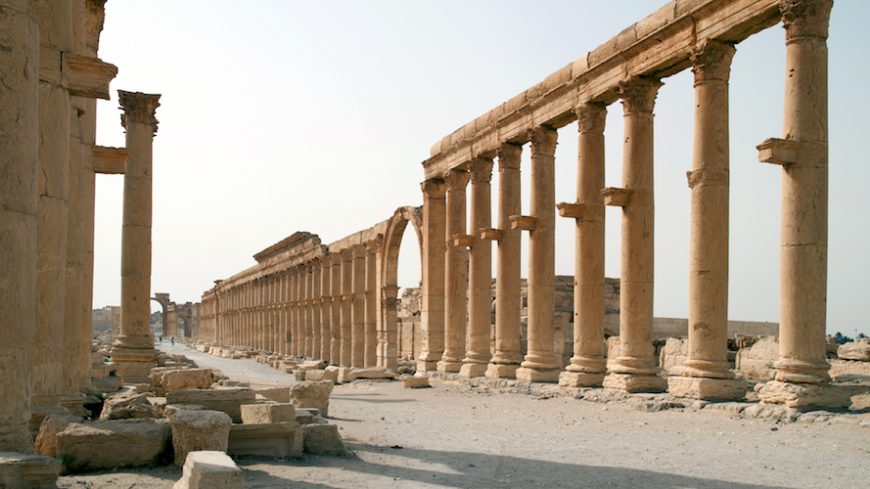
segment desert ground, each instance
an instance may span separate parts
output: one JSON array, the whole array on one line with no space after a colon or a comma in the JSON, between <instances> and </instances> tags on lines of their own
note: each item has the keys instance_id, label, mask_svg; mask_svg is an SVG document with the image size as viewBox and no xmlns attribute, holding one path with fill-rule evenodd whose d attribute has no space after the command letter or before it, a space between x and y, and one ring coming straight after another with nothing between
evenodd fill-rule
<instances>
[{"instance_id":1,"label":"desert ground","mask_svg":"<svg viewBox=\"0 0 870 489\"><path fill-rule=\"evenodd\" d=\"M740 489L785 488L866 488L870 483L870 426L841 422L835 417L819 422L782 423L768 419L746 419L729 415L727 410L703 410L667 409L649 412L627 402L600 403L567 397L493 392L487 388L435 380L431 389L406 390L400 382L359 381L335 387L330 406L331 422L337 423L352 455L348 457L306 456L295 461L252 457L237 459L249 488L655 488ZM169 488L180 476L180 470L172 466L155 469L132 469L93 474L60 477L60 488ZM275 385L295 382L292 377L249 359L233 360L214 357L179 345L162 345L163 352L186 355L203 367L217 368L233 380L246 381L254 385Z\"/></svg>"}]
</instances>

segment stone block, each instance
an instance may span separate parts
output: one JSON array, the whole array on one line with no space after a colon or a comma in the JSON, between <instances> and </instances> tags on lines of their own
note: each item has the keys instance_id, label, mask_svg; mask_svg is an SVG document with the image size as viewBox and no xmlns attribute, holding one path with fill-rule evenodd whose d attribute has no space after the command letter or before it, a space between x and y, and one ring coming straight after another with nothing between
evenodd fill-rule
<instances>
[{"instance_id":1,"label":"stone block","mask_svg":"<svg viewBox=\"0 0 870 489\"><path fill-rule=\"evenodd\" d=\"M659 366L663 371L672 375L679 375L679 371L688 357L688 339L676 338L668 338L659 353Z\"/></svg>"},{"instance_id":2,"label":"stone block","mask_svg":"<svg viewBox=\"0 0 870 489\"><path fill-rule=\"evenodd\" d=\"M120 391L123 385L123 379L116 375L111 374L101 378L92 377L92 384L99 392L108 393L114 393Z\"/></svg>"},{"instance_id":3,"label":"stone block","mask_svg":"<svg viewBox=\"0 0 870 489\"><path fill-rule=\"evenodd\" d=\"M668 391L673 397L696 399L711 401L739 400L745 398L746 394L749 390L749 385L745 381L737 379L723 379L703 378L676 376L672 376L668 378Z\"/></svg>"},{"instance_id":4,"label":"stone block","mask_svg":"<svg viewBox=\"0 0 870 489\"><path fill-rule=\"evenodd\" d=\"M295 411L295 421L299 424L309 424L317 422L318 419L322 419L318 409L310 408L297 408Z\"/></svg>"},{"instance_id":5,"label":"stone block","mask_svg":"<svg viewBox=\"0 0 870 489\"><path fill-rule=\"evenodd\" d=\"M826 409L839 409L848 408L851 404L852 389L828 384L798 384L776 381L771 381L766 383L757 384L754 388L760 400L767 404L781 404L792 409L804 410L821 408Z\"/></svg>"},{"instance_id":6,"label":"stone block","mask_svg":"<svg viewBox=\"0 0 870 489\"><path fill-rule=\"evenodd\" d=\"M843 360L849 360L866 362L870 362L870 340L864 339L860 339L855 341L843 344L838 348L837 353L838 357Z\"/></svg>"},{"instance_id":7,"label":"stone block","mask_svg":"<svg viewBox=\"0 0 870 489\"><path fill-rule=\"evenodd\" d=\"M560 369L540 370L520 367L515 371L515 376L518 381L527 382L553 383L559 381Z\"/></svg>"},{"instance_id":8,"label":"stone block","mask_svg":"<svg viewBox=\"0 0 870 489\"><path fill-rule=\"evenodd\" d=\"M321 381L319 382L306 382L295 384L290 387L291 402L297 407L306 408L315 408L319 410L322 416L328 417L329 398L334 387L333 381Z\"/></svg>"},{"instance_id":9,"label":"stone block","mask_svg":"<svg viewBox=\"0 0 870 489\"><path fill-rule=\"evenodd\" d=\"M607 389L616 389L631 393L653 393L664 392L666 389L666 380L661 377L654 375L638 375L614 373L610 373L605 376L603 383L603 387Z\"/></svg>"},{"instance_id":10,"label":"stone block","mask_svg":"<svg viewBox=\"0 0 870 489\"><path fill-rule=\"evenodd\" d=\"M772 380L775 375L774 363L778 360L779 354L779 344L776 337L771 337L760 338L750 347L739 350L736 359L736 370L743 376L751 379L764 380Z\"/></svg>"},{"instance_id":11,"label":"stone block","mask_svg":"<svg viewBox=\"0 0 870 489\"><path fill-rule=\"evenodd\" d=\"M7 489L56 489L56 484L61 465L59 461L53 458L13 452L0 452L0 487Z\"/></svg>"},{"instance_id":12,"label":"stone block","mask_svg":"<svg viewBox=\"0 0 870 489\"><path fill-rule=\"evenodd\" d=\"M256 393L265 397L266 398L279 403L286 403L290 402L289 386L274 386L276 387L255 388Z\"/></svg>"},{"instance_id":13,"label":"stone block","mask_svg":"<svg viewBox=\"0 0 870 489\"><path fill-rule=\"evenodd\" d=\"M369 368L353 368L348 371L345 377L347 382L359 379L387 379L392 380L396 378L396 374L390 370L380 367L373 367Z\"/></svg>"},{"instance_id":14,"label":"stone block","mask_svg":"<svg viewBox=\"0 0 870 489\"><path fill-rule=\"evenodd\" d=\"M424 388L431 387L429 381L429 377L424 375L416 376L405 375L400 378L403 382L405 388L415 389L420 388Z\"/></svg>"},{"instance_id":15,"label":"stone block","mask_svg":"<svg viewBox=\"0 0 870 489\"><path fill-rule=\"evenodd\" d=\"M173 485L171 489L244 489L244 476L242 471L226 453L219 451L195 451L188 454L184 464L182 478Z\"/></svg>"},{"instance_id":16,"label":"stone block","mask_svg":"<svg viewBox=\"0 0 870 489\"><path fill-rule=\"evenodd\" d=\"M48 457L53 457L57 456L57 434L66 429L70 424L84 422L82 417L70 415L50 415L45 418L40 425L39 430L34 443L35 447L35 452L40 455Z\"/></svg>"},{"instance_id":17,"label":"stone block","mask_svg":"<svg viewBox=\"0 0 870 489\"><path fill-rule=\"evenodd\" d=\"M317 369L315 370L310 370L306 371L305 376L305 381L322 381L326 380L334 382L334 383L338 381L338 369Z\"/></svg>"},{"instance_id":18,"label":"stone block","mask_svg":"<svg viewBox=\"0 0 870 489\"><path fill-rule=\"evenodd\" d=\"M101 420L124 419L155 418L157 414L148 399L148 393L140 393L124 392L105 399L100 417Z\"/></svg>"},{"instance_id":19,"label":"stone block","mask_svg":"<svg viewBox=\"0 0 870 489\"><path fill-rule=\"evenodd\" d=\"M347 455L347 450L340 436L337 425L329 424L310 424L302 426L304 452L319 455L329 455L342 456Z\"/></svg>"},{"instance_id":20,"label":"stone block","mask_svg":"<svg viewBox=\"0 0 870 489\"><path fill-rule=\"evenodd\" d=\"M870 381L870 362L845 360L830 360L831 367L829 373L832 379L839 381L859 380Z\"/></svg>"},{"instance_id":21,"label":"stone block","mask_svg":"<svg viewBox=\"0 0 870 489\"><path fill-rule=\"evenodd\" d=\"M296 418L294 405L289 403L276 403L274 404L250 404L241 406L241 416L243 424L265 424L289 422L295 422Z\"/></svg>"},{"instance_id":22,"label":"stone block","mask_svg":"<svg viewBox=\"0 0 870 489\"><path fill-rule=\"evenodd\" d=\"M205 450L227 451L229 433L232 422L230 416L223 412L204 410L182 410L169 417L172 433L172 440L175 456L175 464L179 466L183 465L189 452Z\"/></svg>"},{"instance_id":23,"label":"stone block","mask_svg":"<svg viewBox=\"0 0 870 489\"><path fill-rule=\"evenodd\" d=\"M306 370L325 369L328 365L326 361L320 360L310 360L308 361L303 361L297 365L297 369Z\"/></svg>"},{"instance_id":24,"label":"stone block","mask_svg":"<svg viewBox=\"0 0 870 489\"><path fill-rule=\"evenodd\" d=\"M189 404L168 404L163 408L163 412L162 417L167 418L180 411L185 410L207 410L204 406Z\"/></svg>"},{"instance_id":25,"label":"stone block","mask_svg":"<svg viewBox=\"0 0 870 489\"><path fill-rule=\"evenodd\" d=\"M251 455L284 458L294 456L294 446L296 434L298 427L297 423L275 423L273 424L233 424L230 430L227 453L234 456L241 455Z\"/></svg>"},{"instance_id":26,"label":"stone block","mask_svg":"<svg viewBox=\"0 0 870 489\"><path fill-rule=\"evenodd\" d=\"M148 466L161 465L167 461L170 444L170 425L164 420L140 419L99 421L88 423L73 423L57 435L57 454L61 461L66 472L78 472L113 469L130 466Z\"/></svg>"},{"instance_id":27,"label":"stone block","mask_svg":"<svg viewBox=\"0 0 870 489\"><path fill-rule=\"evenodd\" d=\"M296 381L305 381L306 374L305 370L296 369L293 372L294 377Z\"/></svg>"},{"instance_id":28,"label":"stone block","mask_svg":"<svg viewBox=\"0 0 870 489\"><path fill-rule=\"evenodd\" d=\"M191 404L205 407L206 409L224 412L230 416L234 423L241 423L241 416L240 405L255 403L255 390L248 388L218 388L209 390L189 389L174 391L167 395L167 404Z\"/></svg>"}]
</instances>

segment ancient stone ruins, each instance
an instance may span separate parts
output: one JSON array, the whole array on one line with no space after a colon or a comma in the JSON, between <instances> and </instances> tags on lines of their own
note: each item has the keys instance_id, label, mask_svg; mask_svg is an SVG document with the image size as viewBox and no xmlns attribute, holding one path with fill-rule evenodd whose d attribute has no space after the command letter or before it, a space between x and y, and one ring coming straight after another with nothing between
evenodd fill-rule
<instances>
[{"instance_id":1,"label":"ancient stone ruins","mask_svg":"<svg viewBox=\"0 0 870 489\"><path fill-rule=\"evenodd\" d=\"M149 323L151 292L152 149L160 95L119 90L126 148L95 146L96 99L106 99L117 68L97 57L105 0L0 0L0 278L0 366L3 372L0 418L0 481L4 487L52 487L59 470L77 471L174 462L185 470L176 487L241 487L243 479L229 454L345 453L335 426L325 422L332 383L362 378L394 378L398 372L416 372L408 386L428 385L428 376L557 384L565 388L607 388L632 393L667 392L673 397L715 401L747 399L794 408L848 408L849 396L831 382L826 323L827 229L827 36L832 0L674 0L532 87L438 141L423 164L422 207L402 206L382 222L326 245L313 233L300 231L254 255L256 265L215 283L178 324L176 305L165 296L167 335L189 338L200 350L231 357L250 356L295 373L302 384L258 392L181 358L158 353ZM729 205L728 98L729 70L737 43L782 21L785 31L787 69L783 136L758 142L758 160L782 167L780 325L731 324L727 320ZM690 298L684 340L665 340L653 330L654 253L653 112L660 80L689 68L695 76L695 122L692 169L686 174L691 194ZM99 172L124 178L120 328L110 345L92 341L95 177ZM418 234L423 265L418 312L400 317L397 277L399 247L408 223ZM558 128L577 122L579 143L576 201L555 202L554 155ZM604 122L607 109L618 101L623 105L625 130L622 187L604 188ZM576 222L575 277L556 278L554 256L556 215ZM621 273L618 281L604 277L604 208L621 207ZM531 212L520 215L520 158L524 149L531 152ZM870 362L870 343L841 346L841 362ZM498 166L497 222L491 222L493 166ZM529 249L528 270L521 270L520 246L525 236ZM97 393L99 410L85 417ZM766 348L775 359L752 355ZM492 278L493 243L497 273ZM756 335L779 335L758 341Z\"/></svg>"}]
</instances>

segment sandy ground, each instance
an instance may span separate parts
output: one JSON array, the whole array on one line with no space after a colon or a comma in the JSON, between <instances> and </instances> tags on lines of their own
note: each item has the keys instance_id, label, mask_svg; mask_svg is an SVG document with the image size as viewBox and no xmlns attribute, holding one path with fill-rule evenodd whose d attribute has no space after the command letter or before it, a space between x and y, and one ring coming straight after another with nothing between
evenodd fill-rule
<instances>
[{"instance_id":1,"label":"sandy ground","mask_svg":"<svg viewBox=\"0 0 870 489\"><path fill-rule=\"evenodd\" d=\"M684 412L680 411L640 412L621 404L604 404L566 398L537 399L528 395L495 393L436 380L432 389L404 390L399 382L359 382L335 387L329 412L354 454L348 458L307 456L299 460L244 458L236 460L244 470L247 488L678 488L739 489L764 488L870 488L870 429L840 422L779 424L768 420L734 419L719 411ZM170 468L119 471L61 478L59 488L169 488L180 476L180 469ZM176 345L163 350L187 355L202 366L218 368L231 378L261 384L292 384L292 377L250 360L224 360Z\"/></svg>"}]
</instances>

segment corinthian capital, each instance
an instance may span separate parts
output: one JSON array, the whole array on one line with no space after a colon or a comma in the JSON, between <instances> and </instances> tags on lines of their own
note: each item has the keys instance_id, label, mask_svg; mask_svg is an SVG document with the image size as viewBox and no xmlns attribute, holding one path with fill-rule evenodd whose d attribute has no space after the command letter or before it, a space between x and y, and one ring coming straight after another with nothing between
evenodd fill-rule
<instances>
[{"instance_id":1,"label":"corinthian capital","mask_svg":"<svg viewBox=\"0 0 870 489\"><path fill-rule=\"evenodd\" d=\"M780 8L787 41L802 37L814 37L827 40L830 14L833 6L833 0L780 0Z\"/></svg>"},{"instance_id":2,"label":"corinthian capital","mask_svg":"<svg viewBox=\"0 0 870 489\"><path fill-rule=\"evenodd\" d=\"M130 92L118 90L120 107L124 112L121 117L122 125L126 129L128 123L132 122L152 125L155 134L157 131L158 122L156 118L156 110L159 105L160 94L147 94L139 92Z\"/></svg>"},{"instance_id":3,"label":"corinthian capital","mask_svg":"<svg viewBox=\"0 0 870 489\"><path fill-rule=\"evenodd\" d=\"M652 113L659 88L662 86L662 82L656 79L644 77L637 77L619 83L618 91L622 99L622 103L626 114L637 113Z\"/></svg>"},{"instance_id":4,"label":"corinthian capital","mask_svg":"<svg viewBox=\"0 0 870 489\"><path fill-rule=\"evenodd\" d=\"M730 74L730 65L736 50L732 44L714 40L710 40L693 50L691 57L692 67L696 82L711 80L719 80L728 81Z\"/></svg>"}]
</instances>

